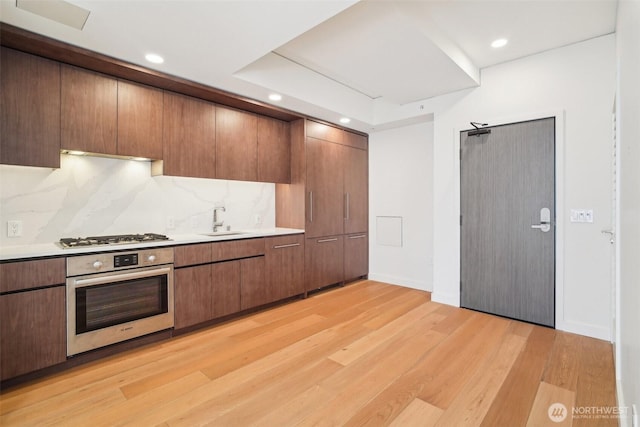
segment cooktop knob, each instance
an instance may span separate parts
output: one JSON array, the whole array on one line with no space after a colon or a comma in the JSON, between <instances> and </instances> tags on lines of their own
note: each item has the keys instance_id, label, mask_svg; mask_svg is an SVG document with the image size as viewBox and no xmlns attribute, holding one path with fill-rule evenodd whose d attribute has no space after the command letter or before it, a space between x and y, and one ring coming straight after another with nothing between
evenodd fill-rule
<instances>
[{"instance_id":1,"label":"cooktop knob","mask_svg":"<svg viewBox=\"0 0 640 427\"><path fill-rule=\"evenodd\" d=\"M104 264L100 261L98 260L93 263L93 267L97 270L99 270L103 265Z\"/></svg>"},{"instance_id":2,"label":"cooktop knob","mask_svg":"<svg viewBox=\"0 0 640 427\"><path fill-rule=\"evenodd\" d=\"M148 257L148 261L150 262L154 262L156 260L156 256L154 255L149 255Z\"/></svg>"}]
</instances>

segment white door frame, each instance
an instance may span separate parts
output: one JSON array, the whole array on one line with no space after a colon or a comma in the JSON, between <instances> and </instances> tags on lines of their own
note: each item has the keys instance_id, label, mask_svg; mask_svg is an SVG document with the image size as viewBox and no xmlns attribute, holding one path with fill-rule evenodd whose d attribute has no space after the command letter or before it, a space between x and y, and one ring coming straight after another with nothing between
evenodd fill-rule
<instances>
[{"instance_id":1,"label":"white door frame","mask_svg":"<svg viewBox=\"0 0 640 427\"><path fill-rule=\"evenodd\" d=\"M481 120L492 126L503 125L552 117L555 118L555 212L555 302L555 328L559 330L568 330L564 320L564 224L565 212L564 203L565 197L564 193L565 183L565 110L557 110L545 111L494 118L476 117L468 118L471 120ZM453 131L454 149L454 210L458 218L461 214L460 203L460 132L470 128L470 123L466 122L457 126ZM460 283L460 263L461 259L460 232L458 227L457 237L458 277L457 283ZM458 306L460 306L460 293L458 293Z\"/></svg>"}]
</instances>

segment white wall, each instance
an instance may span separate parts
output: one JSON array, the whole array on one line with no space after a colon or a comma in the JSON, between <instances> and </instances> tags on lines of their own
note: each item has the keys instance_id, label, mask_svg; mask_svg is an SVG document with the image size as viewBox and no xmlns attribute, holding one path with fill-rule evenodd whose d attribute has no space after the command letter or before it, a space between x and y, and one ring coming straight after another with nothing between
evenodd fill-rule
<instances>
[{"instance_id":1,"label":"white wall","mask_svg":"<svg viewBox=\"0 0 640 427\"><path fill-rule=\"evenodd\" d=\"M619 232L619 255L620 273L617 290L619 327L617 331L616 346L618 359L616 361L619 385L618 396L621 406L630 407L634 403L640 411L640 171L640 84L638 80L640 73L640 31L638 27L640 20L640 1L619 1L617 29L618 88L617 93L618 135L620 159Z\"/></svg>"},{"instance_id":2,"label":"white wall","mask_svg":"<svg viewBox=\"0 0 640 427\"><path fill-rule=\"evenodd\" d=\"M275 223L275 184L174 177L150 177L150 163L108 158L62 155L60 169L37 168L0 165L0 246L14 246L54 242L63 237L151 232L165 234L186 234L211 231L213 206L220 201L226 206L226 212L221 214L224 221L234 229L253 228L273 228ZM23 224L23 237L7 238L5 229L7 220L21 220ZM174 217L175 229L166 228L168 217ZM255 214L261 215L262 223L259 227L255 225Z\"/></svg>"},{"instance_id":3,"label":"white wall","mask_svg":"<svg viewBox=\"0 0 640 427\"><path fill-rule=\"evenodd\" d=\"M557 138L559 153L558 199L561 203L557 207L559 272L556 297L557 328L603 339L611 339L611 294L610 271L611 244L601 230L611 228L611 174L612 130L611 121L615 89L615 37L610 35L483 69L479 88L458 93L443 102L435 99L434 142L434 270L433 300L459 305L459 161L455 147L459 144L457 131L469 128L469 120L496 124L559 113L560 132ZM594 210L594 224L573 224L568 221L570 208L588 208Z\"/></svg>"},{"instance_id":4,"label":"white wall","mask_svg":"<svg viewBox=\"0 0 640 427\"><path fill-rule=\"evenodd\" d=\"M370 232L370 269L369 278L428 291L432 291L432 259L433 193L431 169L432 165L433 123L429 122L400 128L373 133L369 135L369 178L370 192L369 196ZM388 246L377 244L376 216L401 216L403 221L402 247Z\"/></svg>"}]
</instances>

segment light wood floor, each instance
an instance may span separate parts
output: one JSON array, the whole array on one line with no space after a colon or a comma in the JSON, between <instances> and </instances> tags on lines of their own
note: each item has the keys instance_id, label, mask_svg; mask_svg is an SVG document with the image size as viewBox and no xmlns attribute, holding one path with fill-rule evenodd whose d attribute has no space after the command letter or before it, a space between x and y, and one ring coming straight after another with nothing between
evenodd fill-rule
<instances>
[{"instance_id":1,"label":"light wood floor","mask_svg":"<svg viewBox=\"0 0 640 427\"><path fill-rule=\"evenodd\" d=\"M370 281L362 281L219 325L82 366L5 392L0 398L0 426L54 425L77 426L149 425L194 426L293 426L297 425L372 426L600 426L618 425L615 419L572 417L572 407L611 407L616 405L611 344L605 342L432 302L428 293ZM570 413L563 423L552 423L548 415L549 405L562 402Z\"/></svg>"}]
</instances>

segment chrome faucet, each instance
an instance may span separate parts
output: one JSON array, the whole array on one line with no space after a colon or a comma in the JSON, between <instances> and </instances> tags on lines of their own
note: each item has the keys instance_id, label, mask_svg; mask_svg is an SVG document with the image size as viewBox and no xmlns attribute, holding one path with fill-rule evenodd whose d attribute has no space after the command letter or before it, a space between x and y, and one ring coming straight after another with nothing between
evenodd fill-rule
<instances>
[{"instance_id":1,"label":"chrome faucet","mask_svg":"<svg viewBox=\"0 0 640 427\"><path fill-rule=\"evenodd\" d=\"M218 228L223 226L224 222L225 221L218 221L218 211L220 211L225 212L226 210L224 206L220 207L214 207L213 214L213 231L214 233L218 231Z\"/></svg>"}]
</instances>

